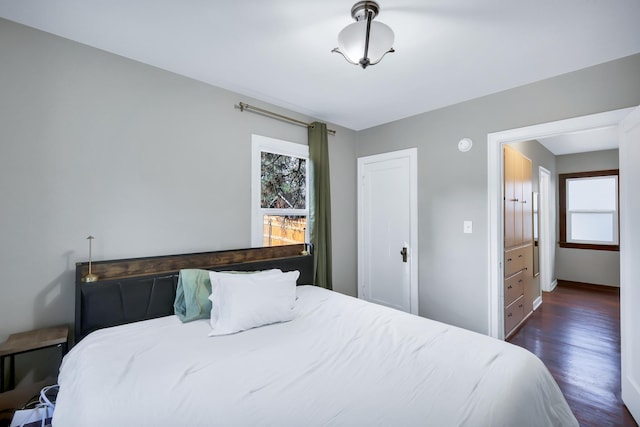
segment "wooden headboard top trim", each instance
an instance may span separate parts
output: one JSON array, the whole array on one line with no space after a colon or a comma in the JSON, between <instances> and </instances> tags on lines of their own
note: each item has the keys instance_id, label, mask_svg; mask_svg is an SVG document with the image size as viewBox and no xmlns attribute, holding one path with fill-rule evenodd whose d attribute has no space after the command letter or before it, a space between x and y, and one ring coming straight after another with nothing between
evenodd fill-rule
<instances>
[{"instance_id":1,"label":"wooden headboard top trim","mask_svg":"<svg viewBox=\"0 0 640 427\"><path fill-rule=\"evenodd\" d=\"M97 275L100 281L121 279L175 272L187 268L199 268L208 269L220 266L289 257L300 255L305 248L303 244L233 250L176 255L160 256L114 260L92 262L92 273ZM88 262L76 263L76 273L82 279L88 272Z\"/></svg>"}]
</instances>

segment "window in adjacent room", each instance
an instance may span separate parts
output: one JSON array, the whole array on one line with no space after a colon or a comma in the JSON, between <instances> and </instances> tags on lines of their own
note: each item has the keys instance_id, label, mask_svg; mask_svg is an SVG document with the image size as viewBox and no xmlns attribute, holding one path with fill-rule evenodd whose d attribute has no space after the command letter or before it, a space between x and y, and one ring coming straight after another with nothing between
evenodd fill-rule
<instances>
[{"instance_id":1,"label":"window in adjacent room","mask_svg":"<svg viewBox=\"0 0 640 427\"><path fill-rule=\"evenodd\" d=\"M568 248L609 250L619 251L619 231L618 170L601 171L566 174L559 174L560 222L560 246Z\"/></svg>"},{"instance_id":2,"label":"window in adjacent room","mask_svg":"<svg viewBox=\"0 0 640 427\"><path fill-rule=\"evenodd\" d=\"M309 196L307 178L309 159L308 146L252 134L252 245L256 247L265 246L275 246L308 242L307 224Z\"/></svg>"}]
</instances>

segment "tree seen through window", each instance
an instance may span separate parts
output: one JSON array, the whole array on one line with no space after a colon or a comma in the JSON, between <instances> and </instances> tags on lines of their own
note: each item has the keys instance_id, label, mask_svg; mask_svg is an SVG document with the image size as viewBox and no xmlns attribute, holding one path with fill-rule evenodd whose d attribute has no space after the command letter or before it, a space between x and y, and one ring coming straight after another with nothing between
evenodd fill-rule
<instances>
[{"instance_id":1,"label":"tree seen through window","mask_svg":"<svg viewBox=\"0 0 640 427\"><path fill-rule=\"evenodd\" d=\"M306 209L306 159L262 151L261 156L261 208L286 209Z\"/></svg>"}]
</instances>

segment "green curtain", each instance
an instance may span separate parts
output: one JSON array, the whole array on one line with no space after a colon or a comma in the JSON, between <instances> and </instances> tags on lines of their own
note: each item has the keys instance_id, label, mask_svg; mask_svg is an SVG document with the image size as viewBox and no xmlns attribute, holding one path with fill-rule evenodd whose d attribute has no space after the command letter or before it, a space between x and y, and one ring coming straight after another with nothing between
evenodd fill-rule
<instances>
[{"instance_id":1,"label":"green curtain","mask_svg":"<svg viewBox=\"0 0 640 427\"><path fill-rule=\"evenodd\" d=\"M331 231L331 216L329 162L327 128L326 123L314 122L309 126L308 131L309 155L311 168L310 179L310 200L309 213L310 240L313 245L315 285L332 290Z\"/></svg>"}]
</instances>

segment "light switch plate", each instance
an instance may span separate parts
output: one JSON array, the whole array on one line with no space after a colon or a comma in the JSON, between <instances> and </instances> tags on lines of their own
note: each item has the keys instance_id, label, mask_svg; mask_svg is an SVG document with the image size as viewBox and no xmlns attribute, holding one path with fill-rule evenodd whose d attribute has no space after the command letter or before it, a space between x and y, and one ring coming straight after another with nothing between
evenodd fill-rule
<instances>
[{"instance_id":1,"label":"light switch plate","mask_svg":"<svg viewBox=\"0 0 640 427\"><path fill-rule=\"evenodd\" d=\"M471 234L472 232L472 221L469 221L465 220L463 225L463 229L465 234Z\"/></svg>"}]
</instances>

